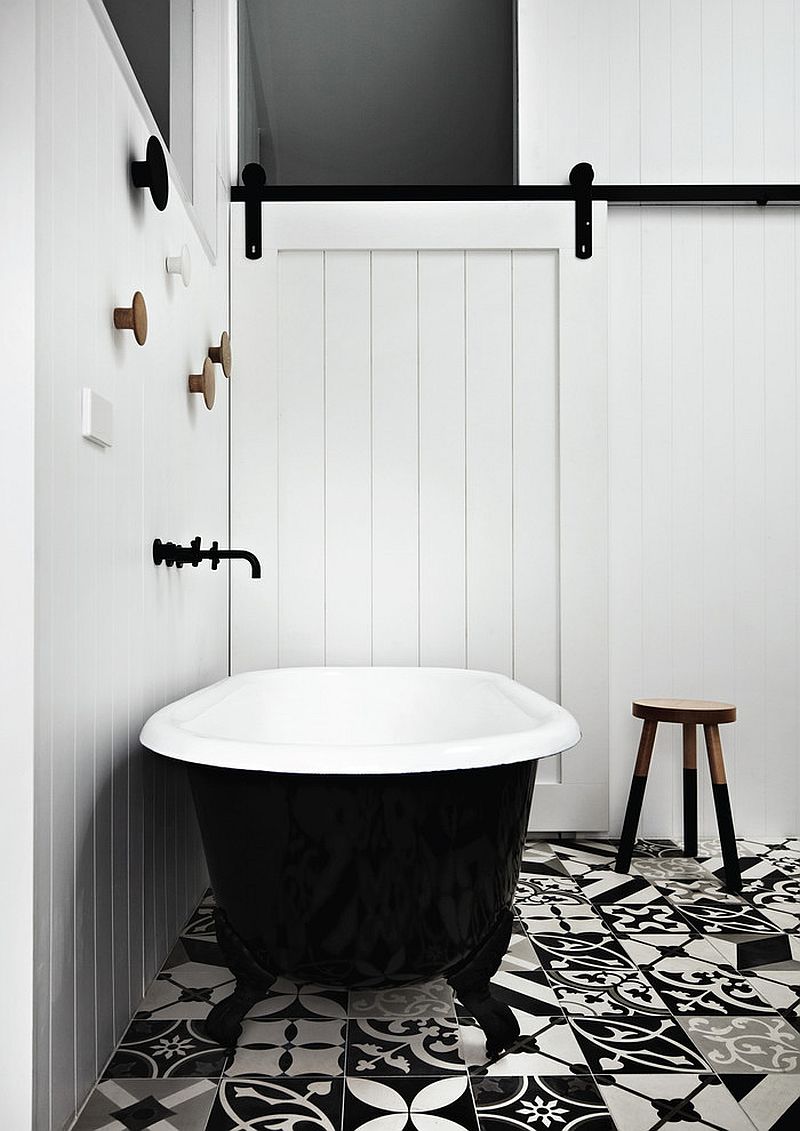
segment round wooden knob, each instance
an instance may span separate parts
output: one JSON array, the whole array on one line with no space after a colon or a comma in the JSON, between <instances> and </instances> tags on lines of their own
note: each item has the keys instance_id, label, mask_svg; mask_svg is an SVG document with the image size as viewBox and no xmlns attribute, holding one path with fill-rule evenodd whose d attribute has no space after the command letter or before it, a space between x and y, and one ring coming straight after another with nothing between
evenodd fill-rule
<instances>
[{"instance_id":1,"label":"round wooden knob","mask_svg":"<svg viewBox=\"0 0 800 1131\"><path fill-rule=\"evenodd\" d=\"M202 393L207 409L212 409L215 399L215 387L214 364L208 356L204 361L202 373L190 375L188 380L189 390L194 393Z\"/></svg>"},{"instance_id":2,"label":"round wooden knob","mask_svg":"<svg viewBox=\"0 0 800 1131\"><path fill-rule=\"evenodd\" d=\"M139 188L149 188L152 200L156 208L161 211L165 209L168 201L169 181L167 164L163 148L157 136L151 136L147 141L145 161L132 161L130 166L132 183Z\"/></svg>"},{"instance_id":3,"label":"round wooden knob","mask_svg":"<svg viewBox=\"0 0 800 1131\"><path fill-rule=\"evenodd\" d=\"M185 287L189 286L191 279L191 256L188 248L184 243L180 255L167 257L165 263L167 273L180 275Z\"/></svg>"},{"instance_id":4,"label":"round wooden knob","mask_svg":"<svg viewBox=\"0 0 800 1131\"><path fill-rule=\"evenodd\" d=\"M212 362L221 364L223 372L226 378L230 378L232 367L232 357L229 333L223 330L220 340L219 346L211 346L208 351L208 356Z\"/></svg>"},{"instance_id":5,"label":"round wooden knob","mask_svg":"<svg viewBox=\"0 0 800 1131\"><path fill-rule=\"evenodd\" d=\"M118 329L128 329L133 331L135 339L140 346L144 344L147 338L148 324L147 311L145 301L141 292L135 291L131 306L126 308L118 307L114 309L114 326Z\"/></svg>"}]
</instances>

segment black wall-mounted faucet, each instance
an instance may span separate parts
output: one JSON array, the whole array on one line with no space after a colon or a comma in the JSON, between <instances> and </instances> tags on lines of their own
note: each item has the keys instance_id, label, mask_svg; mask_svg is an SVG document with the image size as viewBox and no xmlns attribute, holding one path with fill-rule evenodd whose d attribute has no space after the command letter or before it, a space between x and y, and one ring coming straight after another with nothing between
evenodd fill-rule
<instances>
[{"instance_id":1,"label":"black wall-mounted faucet","mask_svg":"<svg viewBox=\"0 0 800 1131\"><path fill-rule=\"evenodd\" d=\"M242 550L220 550L217 541L212 542L208 550L201 550L201 538L198 536L193 539L188 547L182 546L172 542L163 542L158 538L154 540L152 552L155 565L163 564L180 568L187 563L197 568L201 560L210 560L212 570L216 570L221 560L240 559L248 561L251 567L251 577L257 579L261 577L261 567L258 558L250 552Z\"/></svg>"}]
</instances>

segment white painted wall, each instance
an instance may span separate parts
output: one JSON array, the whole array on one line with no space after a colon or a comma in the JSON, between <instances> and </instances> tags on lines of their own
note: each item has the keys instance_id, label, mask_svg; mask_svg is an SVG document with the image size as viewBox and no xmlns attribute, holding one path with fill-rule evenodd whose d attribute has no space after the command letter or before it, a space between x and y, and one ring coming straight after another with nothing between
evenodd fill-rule
<instances>
[{"instance_id":1,"label":"white painted wall","mask_svg":"<svg viewBox=\"0 0 800 1131\"><path fill-rule=\"evenodd\" d=\"M610 679L611 831L620 827L638 733L629 702L638 695L722 698L738 703L739 720L722 731L738 834L778 837L800 828L798 756L798 452L798 273L800 269L800 215L795 208L611 208L609 214ZM520 0L520 180L562 183L577 160L591 161L598 182L800 181L800 2L791 0ZM679 736L667 733L658 739L641 829L652 835L680 834ZM702 790L701 831L715 832L709 789Z\"/></svg>"},{"instance_id":2,"label":"white painted wall","mask_svg":"<svg viewBox=\"0 0 800 1131\"><path fill-rule=\"evenodd\" d=\"M167 212L157 213L148 194L129 186L128 161L141 155L154 126L102 32L108 21L90 0L39 0L37 5L36 356L36 774L35 1126L38 1131L65 1126L102 1068L204 884L204 867L184 776L140 751L136 736L151 710L225 674L227 665L227 588L225 572L155 569L150 556L152 538L224 540L227 527L227 391L223 378L213 413L187 391L187 381L227 323L227 78L223 64L228 6L209 0L195 4L196 18L212 22L217 55L206 54L197 72L206 106L214 108L209 141L196 155L194 195L213 222L205 246L173 181ZM114 404L115 445L104 451L80 435L81 386L91 386ZM151 328L144 348L111 326L114 305L128 305L135 289L144 292ZM187 242L194 262L191 288L164 272L164 256L177 253ZM216 266L206 249L220 249Z\"/></svg>"},{"instance_id":3,"label":"white painted wall","mask_svg":"<svg viewBox=\"0 0 800 1131\"><path fill-rule=\"evenodd\" d=\"M0 245L4 264L0 269L0 340L7 377L3 382L3 410L0 414L0 525L4 537L0 565L0 737L0 904L4 909L0 946L0 959L4 972L4 1006L8 1022L0 1028L0 1100L5 1125L22 1129L31 1127L32 1093L33 888L34 559L34 421L35 235L32 190L35 174L35 8L25 0L10 0L2 9L0 43L0 151L7 156L0 209Z\"/></svg>"}]
</instances>

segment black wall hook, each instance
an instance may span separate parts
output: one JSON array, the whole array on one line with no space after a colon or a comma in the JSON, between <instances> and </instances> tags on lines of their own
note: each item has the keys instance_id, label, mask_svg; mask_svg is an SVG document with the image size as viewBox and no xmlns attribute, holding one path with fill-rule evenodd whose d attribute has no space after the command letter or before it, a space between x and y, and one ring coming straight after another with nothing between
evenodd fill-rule
<instances>
[{"instance_id":1,"label":"black wall hook","mask_svg":"<svg viewBox=\"0 0 800 1131\"><path fill-rule=\"evenodd\" d=\"M169 189L169 182L167 164L163 148L158 138L152 134L147 143L145 160L132 160L130 166L132 182L136 188L149 188L152 200L156 208L161 211L165 209L168 201Z\"/></svg>"},{"instance_id":2,"label":"black wall hook","mask_svg":"<svg viewBox=\"0 0 800 1131\"><path fill-rule=\"evenodd\" d=\"M255 579L261 578L261 567L258 558L250 552L241 550L220 550L217 541L212 542L208 550L201 550L201 538L198 536L193 539L188 547L182 546L172 542L164 542L157 538L153 541L152 552L154 564L180 568L187 564L197 567L203 559L210 561L212 570L216 570L221 560L241 559L248 561L251 567L251 576Z\"/></svg>"}]
</instances>

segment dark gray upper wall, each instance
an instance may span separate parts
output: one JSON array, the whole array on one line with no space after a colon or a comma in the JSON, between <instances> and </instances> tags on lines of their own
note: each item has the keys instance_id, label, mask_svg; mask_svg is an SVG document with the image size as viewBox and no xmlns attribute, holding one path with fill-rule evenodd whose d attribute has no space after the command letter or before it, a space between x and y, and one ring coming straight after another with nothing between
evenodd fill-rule
<instances>
[{"instance_id":1,"label":"dark gray upper wall","mask_svg":"<svg viewBox=\"0 0 800 1131\"><path fill-rule=\"evenodd\" d=\"M167 0L103 0L126 54L167 146L170 142L170 4Z\"/></svg>"},{"instance_id":2,"label":"dark gray upper wall","mask_svg":"<svg viewBox=\"0 0 800 1131\"><path fill-rule=\"evenodd\" d=\"M281 185L469 185L513 183L514 109L514 0L239 0L247 8L269 119L262 131L261 162Z\"/></svg>"}]
</instances>

